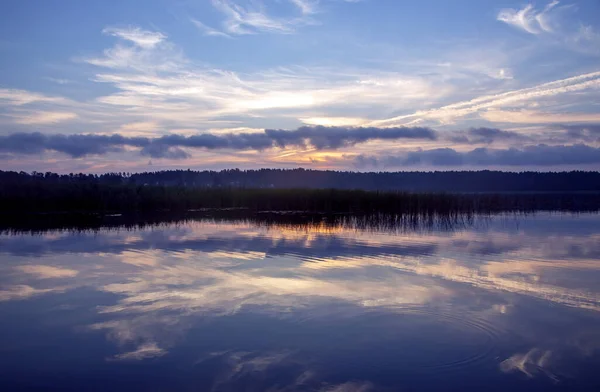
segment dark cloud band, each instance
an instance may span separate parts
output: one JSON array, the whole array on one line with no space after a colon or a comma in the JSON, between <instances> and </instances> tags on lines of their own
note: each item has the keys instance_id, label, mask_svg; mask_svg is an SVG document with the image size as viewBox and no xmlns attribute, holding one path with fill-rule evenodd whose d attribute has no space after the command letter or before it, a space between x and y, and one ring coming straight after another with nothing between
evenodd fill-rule
<instances>
[{"instance_id":1,"label":"dark cloud band","mask_svg":"<svg viewBox=\"0 0 600 392\"><path fill-rule=\"evenodd\" d=\"M70 135L31 133L16 133L6 136L0 136L0 152L22 154L37 154L47 151L61 152L75 158L90 155L99 155L121 150L125 147L140 147L142 155L158 158L183 159L189 156L182 148L199 148L211 150L220 149L243 150L262 150L271 148L300 147L312 146L318 149L334 149L366 142L372 140L388 140L411 139L436 140L437 136L436 132L428 128L414 127L381 128L367 127L347 128L343 127L304 126L292 131L271 129L256 133L201 134L188 136L174 134L156 138L138 137L129 137L118 134L108 135L90 135L82 134Z\"/></svg>"},{"instance_id":2,"label":"dark cloud band","mask_svg":"<svg viewBox=\"0 0 600 392\"><path fill-rule=\"evenodd\" d=\"M501 149L479 148L468 151L462 152L449 148L444 148L404 152L393 156L389 155L380 157L361 155L355 158L355 164L359 167L403 167L426 166L452 167L465 166L549 166L572 165L600 164L600 148L590 146L582 144L566 145L553 145L539 144L516 148Z\"/></svg>"}]
</instances>

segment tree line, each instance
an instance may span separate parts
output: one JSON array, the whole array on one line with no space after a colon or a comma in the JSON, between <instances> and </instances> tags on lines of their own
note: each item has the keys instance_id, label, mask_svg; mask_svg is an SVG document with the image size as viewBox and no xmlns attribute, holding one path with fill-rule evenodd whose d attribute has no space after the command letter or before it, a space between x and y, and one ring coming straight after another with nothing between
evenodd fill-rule
<instances>
[{"instance_id":1,"label":"tree line","mask_svg":"<svg viewBox=\"0 0 600 392\"><path fill-rule=\"evenodd\" d=\"M326 171L299 169L268 169L250 170L231 169L218 171L171 170L135 173L72 174L9 172L0 170L0 184L43 183L77 183L82 184L168 186L214 188L288 188L385 190L417 192L547 192L600 191L600 172L581 171L561 172L520 172L480 171L389 172L374 172Z\"/></svg>"},{"instance_id":2,"label":"tree line","mask_svg":"<svg viewBox=\"0 0 600 392\"><path fill-rule=\"evenodd\" d=\"M315 184L311 187L288 187L261 186L234 183L206 184L189 184L185 182L185 175L204 172L172 171L153 173L150 178L170 177L180 175L184 178L173 182L147 182L143 180L145 174L112 173L100 175L83 174L73 175L59 175L52 173L31 173L0 172L0 212L5 214L31 212L99 212L103 213L122 212L182 211L208 209L241 209L254 212L275 211L303 211L317 213L395 214L428 216L439 215L450 216L458 214L489 213L508 211L558 210L581 211L597 210L600 205L600 193L547 192L507 193L462 193L418 191L407 191L390 188L380 190L356 189L347 184L345 188L319 187ZM272 170L265 173L304 173L300 171L280 171ZM219 172L219 175L236 174L236 170ZM292 186L297 186L295 182L291 181Z\"/></svg>"}]
</instances>

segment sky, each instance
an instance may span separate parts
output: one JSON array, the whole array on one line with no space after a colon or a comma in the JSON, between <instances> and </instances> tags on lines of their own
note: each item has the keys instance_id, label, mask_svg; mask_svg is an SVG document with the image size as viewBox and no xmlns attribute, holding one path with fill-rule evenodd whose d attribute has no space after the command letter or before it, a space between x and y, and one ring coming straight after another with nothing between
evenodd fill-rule
<instances>
[{"instance_id":1,"label":"sky","mask_svg":"<svg viewBox=\"0 0 600 392\"><path fill-rule=\"evenodd\" d=\"M0 170L74 172L135 172L168 169L207 169L276 167L366 171L394 170L600 170L600 0L545 1L445 0L396 1L392 0L7 0L0 2Z\"/></svg>"}]
</instances>

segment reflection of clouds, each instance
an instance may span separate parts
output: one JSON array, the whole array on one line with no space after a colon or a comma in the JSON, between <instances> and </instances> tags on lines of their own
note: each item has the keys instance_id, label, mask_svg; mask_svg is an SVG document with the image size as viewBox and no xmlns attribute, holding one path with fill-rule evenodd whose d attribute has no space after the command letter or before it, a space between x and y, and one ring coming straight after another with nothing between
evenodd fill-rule
<instances>
[{"instance_id":1,"label":"reflection of clouds","mask_svg":"<svg viewBox=\"0 0 600 392\"><path fill-rule=\"evenodd\" d=\"M378 236L373 240L350 229L338 229L335 234L308 231L279 233L274 229L252 227L245 224L219 224L202 222L191 223L187 230L177 227L142 230L137 234L113 232L109 231L97 233L79 233L73 236L63 235L47 238L43 236L25 236L9 237L0 242L0 252L4 252L17 256L36 256L71 253L90 254L107 253L112 254L159 249L182 252L190 250L208 253L217 253L231 250L237 253L255 253L273 257L288 255L319 258L336 257L344 256L349 257L359 254L379 255L384 254L398 254L417 255L434 253L436 249L433 243L410 240L400 242L398 237L388 235Z\"/></svg>"},{"instance_id":2,"label":"reflection of clouds","mask_svg":"<svg viewBox=\"0 0 600 392\"><path fill-rule=\"evenodd\" d=\"M59 291L59 289L36 289L30 286L26 285L13 285L3 288L0 292L0 301L20 300L29 298L38 295Z\"/></svg>"},{"instance_id":3,"label":"reflection of clouds","mask_svg":"<svg viewBox=\"0 0 600 392\"><path fill-rule=\"evenodd\" d=\"M198 259L197 254L191 254L189 259L178 257L170 264L170 254L154 251L155 260L162 260L160 265L144 265L124 281L104 285L97 289L122 296L115 305L99 307L100 314L111 315L116 320L93 325L93 329L108 331L109 337L122 345L143 341L158 341L165 350L170 346L161 339L178 335L186 326L185 318L198 315L215 316L235 313L245 308L252 307L253 311L266 312L272 315L284 315L290 311L313 306L326 301L343 301L362 306L396 306L423 305L436 299L451 297L451 291L440 286L412 282L409 278L395 275L385 278L369 279L365 277L355 280L345 278L315 277L297 274L295 264L275 270L276 275L285 273L289 276L265 276L270 271L268 267L240 270L240 264L205 258Z\"/></svg>"},{"instance_id":4,"label":"reflection of clouds","mask_svg":"<svg viewBox=\"0 0 600 392\"><path fill-rule=\"evenodd\" d=\"M511 372L518 371L531 378L538 374L542 374L557 382L558 380L557 376L549 370L549 366L551 365L552 351L534 348L523 354L516 354L500 363L500 369L504 372Z\"/></svg>"},{"instance_id":5,"label":"reflection of clouds","mask_svg":"<svg viewBox=\"0 0 600 392\"><path fill-rule=\"evenodd\" d=\"M336 386L330 387L323 389L324 392L367 392L373 390L373 385L369 382L348 382Z\"/></svg>"},{"instance_id":6,"label":"reflection of clouds","mask_svg":"<svg viewBox=\"0 0 600 392\"><path fill-rule=\"evenodd\" d=\"M242 253L234 251L227 251L226 250L222 251L208 252L206 256L213 259L221 258L226 259L252 260L260 260L265 258L266 254L262 252L255 252L251 251Z\"/></svg>"},{"instance_id":7,"label":"reflection of clouds","mask_svg":"<svg viewBox=\"0 0 600 392\"><path fill-rule=\"evenodd\" d=\"M285 277L276 277L255 275L256 271L246 272L230 272L212 268L192 265L162 267L151 270L136 280L121 284L113 284L102 287L104 291L120 294L126 296L115 305L102 308L102 313L129 312L143 312L171 309L191 311L235 312L240 306L251 305L271 306L277 308L292 306L301 306L319 298L327 298L346 301L361 305L376 304L393 306L407 304L424 304L437 297L447 296L451 293L447 289L412 283L409 279L397 276L384 279L352 281L345 279L318 278L305 276Z\"/></svg>"},{"instance_id":8,"label":"reflection of clouds","mask_svg":"<svg viewBox=\"0 0 600 392\"><path fill-rule=\"evenodd\" d=\"M151 358L159 357L164 355L167 352L159 347L158 347L156 343L150 342L151 343L146 343L138 347L136 350L116 355L114 358L116 360L141 360Z\"/></svg>"},{"instance_id":9,"label":"reflection of clouds","mask_svg":"<svg viewBox=\"0 0 600 392\"><path fill-rule=\"evenodd\" d=\"M224 353L218 353L213 356L220 356L220 359L225 362L224 370L216 377L212 390L220 390L222 386L226 385L231 386L237 384L243 385L247 378L254 376L259 373L265 373L271 369L283 363L291 354L287 352L263 353L259 354L251 352L228 352Z\"/></svg>"},{"instance_id":10,"label":"reflection of clouds","mask_svg":"<svg viewBox=\"0 0 600 392\"><path fill-rule=\"evenodd\" d=\"M155 266L160 264L160 260L157 255L150 252L130 251L125 251L120 254L122 263L128 264L139 267L150 267Z\"/></svg>"},{"instance_id":11,"label":"reflection of clouds","mask_svg":"<svg viewBox=\"0 0 600 392\"><path fill-rule=\"evenodd\" d=\"M22 266L17 266L16 269L21 272L33 275L41 279L52 278L64 278L75 277L78 273L78 271L73 269L62 268L44 265L26 265Z\"/></svg>"},{"instance_id":12,"label":"reflection of clouds","mask_svg":"<svg viewBox=\"0 0 600 392\"><path fill-rule=\"evenodd\" d=\"M540 272L546 269L556 270L559 269L569 270L570 269L582 271L598 271L600 264L598 260L578 260L576 263L571 260L553 260L549 259L543 260L513 260L507 259L498 261L490 261L481 268L491 276L500 276L513 274L530 275L532 280L537 280Z\"/></svg>"},{"instance_id":13,"label":"reflection of clouds","mask_svg":"<svg viewBox=\"0 0 600 392\"><path fill-rule=\"evenodd\" d=\"M100 313L124 317L114 321L95 326L95 329L107 329L111 337L122 342L156 339L155 333L157 329L166 329L172 335L184 318L191 315L217 316L234 313L253 305L253 311L266 312L275 315L284 315L291 309L307 308L324 301L339 300L362 306L382 306L423 305L437 298L450 297L450 291L439 286L419 285L398 277L368 281L328 280L309 277L274 277L255 275L255 271L247 272L232 272L193 264L189 265L166 266L146 271L144 278L139 277L133 281L102 286L104 291L121 295L121 299L115 305L100 307ZM171 316L156 316L166 312Z\"/></svg>"},{"instance_id":14,"label":"reflection of clouds","mask_svg":"<svg viewBox=\"0 0 600 392\"><path fill-rule=\"evenodd\" d=\"M303 390L329 392L367 392L375 389L371 382L359 381L351 381L340 384L328 384L323 382L310 359L302 358L295 353L287 351L257 352L223 351L210 354L197 361L196 365L203 364L207 361L217 361L220 365L211 389L213 391L266 390L274 392L291 392ZM288 378L284 383L277 373L287 374Z\"/></svg>"},{"instance_id":15,"label":"reflection of clouds","mask_svg":"<svg viewBox=\"0 0 600 392\"><path fill-rule=\"evenodd\" d=\"M274 364L279 363L289 356L288 352L270 354L252 355L252 353L236 352L229 354L229 360L233 366L230 376L232 378L246 372L265 371L266 369Z\"/></svg>"},{"instance_id":16,"label":"reflection of clouds","mask_svg":"<svg viewBox=\"0 0 600 392\"><path fill-rule=\"evenodd\" d=\"M599 233L591 232L586 236L537 236L534 229L505 230L495 225L481 232L472 231L389 235L341 228L331 232L266 229L246 224L191 223L185 226L171 226L123 233L107 231L69 236L65 234L35 237L2 237L0 252L8 255L1 269L8 272L1 282L0 300L26 299L37 295L66 290L67 286L57 287L53 278L68 280L70 288L87 286L116 296L116 302L96 308L104 321L92 324L90 329L105 332L110 340L115 341L123 352L112 359L144 359L166 355L193 323L192 317L216 317L248 310L284 318L297 311L304 311L312 317L329 316L333 303L344 302L361 312L365 307L386 309L434 306L463 301L466 293L472 296L476 288L499 294L503 292L517 293L575 307L600 310L600 298L593 285L574 276L580 286L561 285L566 275L581 272L587 275L600 271L600 265L594 256ZM504 369L515 369L526 374L536 374L533 370L546 365L548 358L536 351L510 357L503 365ZM245 354L227 359L231 365L228 378L240 379L247 369L269 369L268 359ZM497 301L489 305L491 317L513 317L516 305L498 305ZM358 382L332 386L325 390L367 391L370 385ZM33 256L42 256L32 265L23 263Z\"/></svg>"},{"instance_id":17,"label":"reflection of clouds","mask_svg":"<svg viewBox=\"0 0 600 392\"><path fill-rule=\"evenodd\" d=\"M488 290L500 290L527 295L570 306L596 310L600 310L600 294L584 290L571 289L552 285L540 283L533 272L540 273L548 268L552 272L553 262L543 262L530 264L528 260L512 261L504 265L500 261L501 270L490 273L487 269L488 264L473 266L475 267L461 265L459 260L443 258L437 258L437 263L430 262L425 263L420 259L385 257L380 257L375 259L366 257L349 260L338 260L330 264L333 269L354 269L378 266L390 268L423 276L429 276L453 282L465 283L480 288ZM327 261L320 264L320 268L310 263L306 263L302 266L307 269L322 269L326 270L331 267ZM533 275L531 281L524 280L514 274L523 274L524 270ZM559 266L569 267L569 263L559 262ZM492 266L498 265L492 262Z\"/></svg>"}]
</instances>

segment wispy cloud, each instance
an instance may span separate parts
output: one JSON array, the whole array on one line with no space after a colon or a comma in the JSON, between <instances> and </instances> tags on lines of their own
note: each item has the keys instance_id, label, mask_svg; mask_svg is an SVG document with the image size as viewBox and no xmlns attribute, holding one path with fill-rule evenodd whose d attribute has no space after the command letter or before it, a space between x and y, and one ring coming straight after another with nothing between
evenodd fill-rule
<instances>
[{"instance_id":1,"label":"wispy cloud","mask_svg":"<svg viewBox=\"0 0 600 392\"><path fill-rule=\"evenodd\" d=\"M252 2L242 5L232 0L211 0L214 7L224 15L223 28L227 33L236 35L251 34L260 32L277 33L289 33L293 32L294 28L302 19L285 19L274 17L268 14L265 7L262 3Z\"/></svg>"},{"instance_id":2,"label":"wispy cloud","mask_svg":"<svg viewBox=\"0 0 600 392\"><path fill-rule=\"evenodd\" d=\"M191 20L194 25L201 31L202 31L204 35L211 36L224 37L231 38L231 36L225 33L214 28L210 27L203 23L198 20L192 18Z\"/></svg>"},{"instance_id":3,"label":"wispy cloud","mask_svg":"<svg viewBox=\"0 0 600 392\"><path fill-rule=\"evenodd\" d=\"M360 110L362 114L373 107L387 112L400 105L417 108L420 102L431 102L449 93L450 89L446 82L440 79L438 84L422 76L413 76L395 72L360 68L306 67L293 66L276 68L250 73L241 73L195 63L184 56L178 48L167 40L149 49L127 44L121 37L114 46L104 51L103 55L86 58L85 62L101 68L92 81L113 85L117 92L97 98L97 103L128 109L119 111L119 115L146 117L150 111L153 119L180 123L184 127L196 127L200 124L232 115L245 117L274 115L293 117L294 112L304 112L303 118L323 117L307 111L314 109L347 111Z\"/></svg>"},{"instance_id":4,"label":"wispy cloud","mask_svg":"<svg viewBox=\"0 0 600 392\"><path fill-rule=\"evenodd\" d=\"M578 29L574 33L567 37L567 44L570 44L574 48L586 54L599 55L600 53L600 31L596 28L590 25L580 24Z\"/></svg>"},{"instance_id":5,"label":"wispy cloud","mask_svg":"<svg viewBox=\"0 0 600 392\"><path fill-rule=\"evenodd\" d=\"M73 83L73 81L68 79L55 78L51 77L46 77L45 80L61 85L65 85Z\"/></svg>"},{"instance_id":6,"label":"wispy cloud","mask_svg":"<svg viewBox=\"0 0 600 392\"><path fill-rule=\"evenodd\" d=\"M276 14L265 2L259 1L237 0L211 0L212 5L223 15L224 19L221 24L222 30L208 26L204 23L192 18L193 23L207 35L216 36L244 35L262 33L289 34L294 33L298 27L318 23L311 17L321 11L320 0L284 0L293 7L294 12L283 14ZM348 3L353 3L357 1L344 0Z\"/></svg>"},{"instance_id":7,"label":"wispy cloud","mask_svg":"<svg viewBox=\"0 0 600 392\"><path fill-rule=\"evenodd\" d=\"M18 124L30 125L51 124L55 124L75 119L78 117L76 113L70 112L39 111L35 112L22 115L16 114L13 117Z\"/></svg>"},{"instance_id":8,"label":"wispy cloud","mask_svg":"<svg viewBox=\"0 0 600 392\"><path fill-rule=\"evenodd\" d=\"M551 33L553 31L552 23L549 14L560 2L555 0L550 3L541 10L538 10L531 4L526 5L523 9L504 9L500 11L497 18L498 20L523 30L532 34L539 34L543 32Z\"/></svg>"},{"instance_id":9,"label":"wispy cloud","mask_svg":"<svg viewBox=\"0 0 600 392\"><path fill-rule=\"evenodd\" d=\"M520 9L505 9L501 10L497 17L497 20L508 24L523 31L545 39L549 42L557 43L569 49L589 54L600 54L598 47L600 44L600 35L593 26L585 24L579 21L570 19L566 17L565 12L570 11L575 12L577 8L572 4L560 5L560 2L555 0L548 4L542 9L538 10L533 4L529 4Z\"/></svg>"},{"instance_id":10,"label":"wispy cloud","mask_svg":"<svg viewBox=\"0 0 600 392\"><path fill-rule=\"evenodd\" d=\"M62 103L66 101L64 98L60 97L50 96L38 93L28 91L24 90L14 89L0 89L0 103L7 105L16 106L27 105L27 104L43 102L50 103Z\"/></svg>"},{"instance_id":11,"label":"wispy cloud","mask_svg":"<svg viewBox=\"0 0 600 392\"><path fill-rule=\"evenodd\" d=\"M483 118L491 122L500 123L538 124L593 122L600 123L600 114L596 113L560 113L544 112L527 109L509 110L489 110L481 114Z\"/></svg>"},{"instance_id":12,"label":"wispy cloud","mask_svg":"<svg viewBox=\"0 0 600 392\"><path fill-rule=\"evenodd\" d=\"M108 27L103 30L103 34L114 36L131 42L137 46L144 48L152 48L164 41L167 37L163 34L159 32L152 32L136 27L128 27L124 28L112 27Z\"/></svg>"},{"instance_id":13,"label":"wispy cloud","mask_svg":"<svg viewBox=\"0 0 600 392\"><path fill-rule=\"evenodd\" d=\"M288 0L297 7L298 7L302 14L312 14L317 12L320 0Z\"/></svg>"},{"instance_id":14,"label":"wispy cloud","mask_svg":"<svg viewBox=\"0 0 600 392\"><path fill-rule=\"evenodd\" d=\"M57 278L68 278L76 276L79 272L76 270L46 265L25 265L16 267L17 270L24 273L33 275L37 277L42 279Z\"/></svg>"},{"instance_id":15,"label":"wispy cloud","mask_svg":"<svg viewBox=\"0 0 600 392\"><path fill-rule=\"evenodd\" d=\"M381 126L390 124L404 124L416 119L426 119L433 120L443 123L453 123L457 118L461 118L478 112L483 113L488 110L506 107L526 101L568 93L600 88L600 72L593 72L538 85L533 87L511 91L499 94L491 95L486 95L470 100L456 103L430 110L420 111L410 114L399 116L385 120L374 121L370 125L377 126Z\"/></svg>"},{"instance_id":16,"label":"wispy cloud","mask_svg":"<svg viewBox=\"0 0 600 392\"><path fill-rule=\"evenodd\" d=\"M103 30L103 33L118 38L117 43L112 47L104 50L102 56L90 57L86 57L78 60L97 66L105 68L127 70L139 72L145 72L172 71L185 62L185 61L179 50L171 43L167 40L167 36L158 32L143 30L138 27L118 28L109 27Z\"/></svg>"},{"instance_id":17,"label":"wispy cloud","mask_svg":"<svg viewBox=\"0 0 600 392\"><path fill-rule=\"evenodd\" d=\"M64 291L59 288L43 289L37 289L31 286L27 285L13 285L11 286L6 286L0 290L0 302L5 301L23 300L34 296L39 295L55 292L59 292Z\"/></svg>"}]
</instances>

